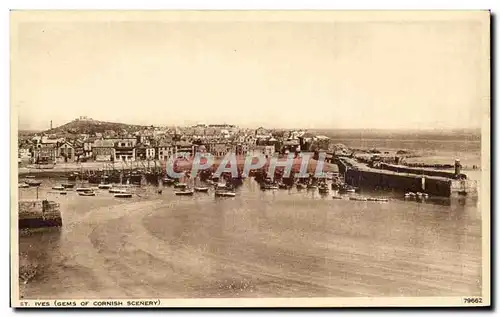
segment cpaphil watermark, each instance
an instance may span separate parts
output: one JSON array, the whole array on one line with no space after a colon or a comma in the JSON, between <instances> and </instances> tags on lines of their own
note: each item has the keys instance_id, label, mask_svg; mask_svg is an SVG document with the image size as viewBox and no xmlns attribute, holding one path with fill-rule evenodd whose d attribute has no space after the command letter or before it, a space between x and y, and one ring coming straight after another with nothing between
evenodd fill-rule
<instances>
[{"instance_id":1,"label":"cpaphil watermark","mask_svg":"<svg viewBox=\"0 0 500 317\"><path fill-rule=\"evenodd\" d=\"M263 169L272 179L276 174L278 168L282 177L290 177L292 172L297 173L297 177L309 177L313 161L316 164L313 175L317 178L321 178L325 177L324 169L325 165L326 153L322 152L318 154L316 159L313 159L315 153L309 152L300 153L296 155L292 153L280 157L277 153L270 157L263 154L256 154L243 156L239 156L234 153L230 152L221 158L217 158L209 153L197 153L193 156L188 153L177 153L167 160L162 162L162 166L164 170L170 178L195 177L202 171L210 169L217 178L223 174L228 173L234 178L243 175L248 176L251 171Z\"/></svg>"}]
</instances>

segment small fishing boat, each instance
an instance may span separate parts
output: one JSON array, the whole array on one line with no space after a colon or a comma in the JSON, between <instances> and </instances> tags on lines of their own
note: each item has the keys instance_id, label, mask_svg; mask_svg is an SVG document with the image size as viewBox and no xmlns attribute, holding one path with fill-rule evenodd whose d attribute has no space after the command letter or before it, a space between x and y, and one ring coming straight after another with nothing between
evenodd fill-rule
<instances>
[{"instance_id":1,"label":"small fishing boat","mask_svg":"<svg viewBox=\"0 0 500 317\"><path fill-rule=\"evenodd\" d=\"M186 188L187 186L187 184L185 183L175 183L174 186L174 188Z\"/></svg>"},{"instance_id":2,"label":"small fishing boat","mask_svg":"<svg viewBox=\"0 0 500 317\"><path fill-rule=\"evenodd\" d=\"M318 189L319 193L326 194L329 192L329 189L327 185L325 184L323 184L319 186Z\"/></svg>"},{"instance_id":3,"label":"small fishing boat","mask_svg":"<svg viewBox=\"0 0 500 317\"><path fill-rule=\"evenodd\" d=\"M261 189L266 190L275 190L280 188L277 185L273 184L263 184L261 187Z\"/></svg>"},{"instance_id":4,"label":"small fishing boat","mask_svg":"<svg viewBox=\"0 0 500 317\"><path fill-rule=\"evenodd\" d=\"M43 182L39 180L37 180L28 179L24 182L30 186L34 187L39 186Z\"/></svg>"},{"instance_id":5,"label":"small fishing boat","mask_svg":"<svg viewBox=\"0 0 500 317\"><path fill-rule=\"evenodd\" d=\"M349 197L349 200L358 201L367 201L367 198L365 197Z\"/></svg>"},{"instance_id":6,"label":"small fishing boat","mask_svg":"<svg viewBox=\"0 0 500 317\"><path fill-rule=\"evenodd\" d=\"M60 185L58 186L53 186L52 189L54 190L58 190L61 191L66 189L62 186Z\"/></svg>"},{"instance_id":7,"label":"small fishing boat","mask_svg":"<svg viewBox=\"0 0 500 317\"><path fill-rule=\"evenodd\" d=\"M21 183L17 186L20 188L29 188L30 186L28 184L24 183Z\"/></svg>"},{"instance_id":8,"label":"small fishing boat","mask_svg":"<svg viewBox=\"0 0 500 317\"><path fill-rule=\"evenodd\" d=\"M194 194L194 190L188 189L183 189L185 190L177 191L176 190L175 195L182 196L192 196Z\"/></svg>"},{"instance_id":9,"label":"small fishing boat","mask_svg":"<svg viewBox=\"0 0 500 317\"><path fill-rule=\"evenodd\" d=\"M92 188L84 187L78 187L77 189L76 187L76 192L90 192L94 190Z\"/></svg>"},{"instance_id":10,"label":"small fishing boat","mask_svg":"<svg viewBox=\"0 0 500 317\"><path fill-rule=\"evenodd\" d=\"M344 187L339 188L339 192L342 193L355 193L356 191L357 190L353 187L349 186L342 186Z\"/></svg>"},{"instance_id":11,"label":"small fishing boat","mask_svg":"<svg viewBox=\"0 0 500 317\"><path fill-rule=\"evenodd\" d=\"M405 193L405 198L412 198L416 197L416 194L412 192L407 192L409 193Z\"/></svg>"},{"instance_id":12,"label":"small fishing boat","mask_svg":"<svg viewBox=\"0 0 500 317\"><path fill-rule=\"evenodd\" d=\"M207 187L194 187L194 191L199 192L208 192L209 188Z\"/></svg>"},{"instance_id":13,"label":"small fishing boat","mask_svg":"<svg viewBox=\"0 0 500 317\"><path fill-rule=\"evenodd\" d=\"M122 193L115 193L114 196L116 198L132 198L132 193L124 192L120 192Z\"/></svg>"},{"instance_id":14,"label":"small fishing boat","mask_svg":"<svg viewBox=\"0 0 500 317\"><path fill-rule=\"evenodd\" d=\"M341 200L344 198L341 196L336 195L332 196L333 199L337 199Z\"/></svg>"},{"instance_id":15,"label":"small fishing boat","mask_svg":"<svg viewBox=\"0 0 500 317\"><path fill-rule=\"evenodd\" d=\"M31 178L32 179L36 177L33 175L28 175L24 177L27 178Z\"/></svg>"},{"instance_id":16,"label":"small fishing boat","mask_svg":"<svg viewBox=\"0 0 500 317\"><path fill-rule=\"evenodd\" d=\"M388 202L388 199L386 198L377 198L371 197L366 199L369 201L380 202Z\"/></svg>"},{"instance_id":17,"label":"small fishing boat","mask_svg":"<svg viewBox=\"0 0 500 317\"><path fill-rule=\"evenodd\" d=\"M67 195L67 192L66 191L62 191L61 190L60 195Z\"/></svg>"},{"instance_id":18,"label":"small fishing boat","mask_svg":"<svg viewBox=\"0 0 500 317\"><path fill-rule=\"evenodd\" d=\"M126 190L125 189L117 188L112 188L107 192L115 194L118 193L126 193Z\"/></svg>"},{"instance_id":19,"label":"small fishing boat","mask_svg":"<svg viewBox=\"0 0 500 317\"><path fill-rule=\"evenodd\" d=\"M167 185L171 185L175 183L175 179L169 178L164 178L163 181L163 183Z\"/></svg>"},{"instance_id":20,"label":"small fishing boat","mask_svg":"<svg viewBox=\"0 0 500 317\"><path fill-rule=\"evenodd\" d=\"M66 183L61 185L64 186L62 187L69 189L74 188L75 184L72 184Z\"/></svg>"},{"instance_id":21,"label":"small fishing boat","mask_svg":"<svg viewBox=\"0 0 500 317\"><path fill-rule=\"evenodd\" d=\"M110 189L112 188L112 184L99 184L98 187L98 189Z\"/></svg>"},{"instance_id":22,"label":"small fishing boat","mask_svg":"<svg viewBox=\"0 0 500 317\"><path fill-rule=\"evenodd\" d=\"M215 197L235 197L236 195L236 193L232 191L222 190L216 190L215 193Z\"/></svg>"},{"instance_id":23,"label":"small fishing boat","mask_svg":"<svg viewBox=\"0 0 500 317\"><path fill-rule=\"evenodd\" d=\"M81 191L77 193L81 196L94 196L96 195L94 191L92 190L88 191Z\"/></svg>"},{"instance_id":24,"label":"small fishing boat","mask_svg":"<svg viewBox=\"0 0 500 317\"><path fill-rule=\"evenodd\" d=\"M297 183L296 187L300 190L301 189L306 189L307 187L308 186L302 183Z\"/></svg>"}]
</instances>

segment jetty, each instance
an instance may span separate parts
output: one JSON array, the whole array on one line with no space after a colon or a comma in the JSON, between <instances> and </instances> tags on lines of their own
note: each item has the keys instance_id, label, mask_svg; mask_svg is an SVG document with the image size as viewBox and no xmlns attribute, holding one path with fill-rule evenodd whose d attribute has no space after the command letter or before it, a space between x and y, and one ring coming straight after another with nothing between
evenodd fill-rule
<instances>
[{"instance_id":1,"label":"jetty","mask_svg":"<svg viewBox=\"0 0 500 317\"><path fill-rule=\"evenodd\" d=\"M19 225L19 229L30 229L50 227L62 227L62 217L59 204L55 203L54 201L42 200L20 200L18 203L19 208L18 213Z\"/></svg>"},{"instance_id":2,"label":"jetty","mask_svg":"<svg viewBox=\"0 0 500 317\"><path fill-rule=\"evenodd\" d=\"M358 161L354 158L350 157L337 157L334 162L339 166L339 171L343 176L345 181L349 186L393 190L405 192L420 192L435 196L448 197L459 195L477 195L477 181L468 179L466 175L461 173L460 164L459 159L455 163L455 171L451 172L426 168L411 167L400 165L380 163L373 166Z\"/></svg>"}]
</instances>

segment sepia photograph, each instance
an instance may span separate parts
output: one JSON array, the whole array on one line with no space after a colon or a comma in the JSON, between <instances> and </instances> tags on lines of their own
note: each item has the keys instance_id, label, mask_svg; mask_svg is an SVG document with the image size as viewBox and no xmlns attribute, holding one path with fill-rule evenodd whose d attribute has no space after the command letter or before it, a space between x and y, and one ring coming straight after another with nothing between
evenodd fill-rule
<instances>
[{"instance_id":1,"label":"sepia photograph","mask_svg":"<svg viewBox=\"0 0 500 317\"><path fill-rule=\"evenodd\" d=\"M10 12L11 212L11 307L263 307L490 306L490 11L42 11L14 10Z\"/></svg>"}]
</instances>

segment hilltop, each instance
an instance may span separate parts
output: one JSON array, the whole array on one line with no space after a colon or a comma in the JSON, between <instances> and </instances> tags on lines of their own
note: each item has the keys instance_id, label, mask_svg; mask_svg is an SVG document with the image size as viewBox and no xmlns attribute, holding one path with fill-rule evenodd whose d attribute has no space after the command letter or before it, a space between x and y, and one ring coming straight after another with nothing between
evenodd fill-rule
<instances>
[{"instance_id":1,"label":"hilltop","mask_svg":"<svg viewBox=\"0 0 500 317\"><path fill-rule=\"evenodd\" d=\"M58 127L44 131L43 133L52 134L68 133L73 134L86 134L103 133L108 130L112 130L117 131L125 130L129 132L134 132L146 128L146 126L112 122L102 121L95 120L87 118L79 118Z\"/></svg>"}]
</instances>

